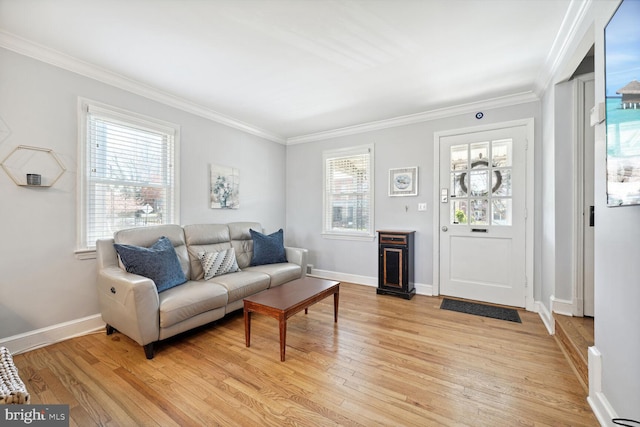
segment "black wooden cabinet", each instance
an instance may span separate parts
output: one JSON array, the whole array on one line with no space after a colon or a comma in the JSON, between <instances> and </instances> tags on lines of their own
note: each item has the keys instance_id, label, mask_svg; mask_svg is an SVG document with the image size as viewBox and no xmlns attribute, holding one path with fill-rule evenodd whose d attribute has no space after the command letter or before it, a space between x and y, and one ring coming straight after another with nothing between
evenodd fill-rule
<instances>
[{"instance_id":1,"label":"black wooden cabinet","mask_svg":"<svg viewBox=\"0 0 640 427\"><path fill-rule=\"evenodd\" d=\"M414 231L396 231L378 230L379 252L379 270L377 294L387 294L399 296L409 300L415 295L414 278Z\"/></svg>"}]
</instances>

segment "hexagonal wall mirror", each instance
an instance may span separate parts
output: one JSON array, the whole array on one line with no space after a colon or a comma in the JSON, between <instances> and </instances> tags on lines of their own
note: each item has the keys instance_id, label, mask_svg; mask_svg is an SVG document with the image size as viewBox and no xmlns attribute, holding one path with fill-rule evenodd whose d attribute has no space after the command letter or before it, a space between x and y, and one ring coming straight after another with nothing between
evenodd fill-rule
<instances>
[{"instance_id":1,"label":"hexagonal wall mirror","mask_svg":"<svg viewBox=\"0 0 640 427\"><path fill-rule=\"evenodd\" d=\"M10 178L19 186L38 187L52 187L64 173L66 169L58 157L51 149L21 145L10 152L6 158L0 164Z\"/></svg>"}]
</instances>

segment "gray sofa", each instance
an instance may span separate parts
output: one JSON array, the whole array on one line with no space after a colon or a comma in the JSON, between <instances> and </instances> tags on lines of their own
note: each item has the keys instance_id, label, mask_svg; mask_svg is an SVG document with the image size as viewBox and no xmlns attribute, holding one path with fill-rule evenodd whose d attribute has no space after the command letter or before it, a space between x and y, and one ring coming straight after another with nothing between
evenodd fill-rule
<instances>
[{"instance_id":1,"label":"gray sofa","mask_svg":"<svg viewBox=\"0 0 640 427\"><path fill-rule=\"evenodd\" d=\"M126 335L143 346L148 360L154 357L154 343L199 326L218 320L230 312L243 308L243 298L269 288L274 287L306 275L307 249L285 247L287 262L283 263L250 266L253 252L253 242L250 229L262 232L262 226L256 222L237 222L227 224L167 225L133 228L116 232L113 239L102 239L97 241L98 296L102 317L106 324L107 335L116 330ZM149 247L162 236L167 236L174 248L188 282L159 293L153 281L149 278L127 272L123 266L114 247L114 243ZM199 251L216 252L230 248L234 248L239 271L217 276L205 281L202 265L198 255Z\"/></svg>"}]
</instances>

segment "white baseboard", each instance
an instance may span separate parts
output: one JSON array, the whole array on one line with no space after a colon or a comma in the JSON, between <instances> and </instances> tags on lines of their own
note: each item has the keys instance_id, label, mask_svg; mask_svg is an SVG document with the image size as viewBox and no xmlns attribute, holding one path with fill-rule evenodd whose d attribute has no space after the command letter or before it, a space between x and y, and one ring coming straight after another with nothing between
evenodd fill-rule
<instances>
[{"instance_id":1,"label":"white baseboard","mask_svg":"<svg viewBox=\"0 0 640 427\"><path fill-rule=\"evenodd\" d=\"M555 335L555 321L550 311L541 302L537 301L535 304L535 308L548 331L550 335Z\"/></svg>"},{"instance_id":2,"label":"white baseboard","mask_svg":"<svg viewBox=\"0 0 640 427\"><path fill-rule=\"evenodd\" d=\"M423 284L415 283L416 294L428 296L435 296L433 292L433 285L429 284Z\"/></svg>"},{"instance_id":3,"label":"white baseboard","mask_svg":"<svg viewBox=\"0 0 640 427\"><path fill-rule=\"evenodd\" d=\"M44 328L13 336L2 339L0 339L0 346L4 346L13 354L17 354L69 339L78 336L93 332L105 327L105 323L102 319L100 314L90 316L54 325Z\"/></svg>"},{"instance_id":4,"label":"white baseboard","mask_svg":"<svg viewBox=\"0 0 640 427\"><path fill-rule=\"evenodd\" d=\"M378 287L378 277L363 276L316 269L312 269L311 273L308 273L308 276L338 281L360 284L374 287ZM416 294L429 296L433 296L433 285L415 283Z\"/></svg>"},{"instance_id":5,"label":"white baseboard","mask_svg":"<svg viewBox=\"0 0 640 427\"><path fill-rule=\"evenodd\" d=\"M378 280L377 277L373 277L356 275L325 270L315 269L315 267L309 275L309 276L331 280L354 283L370 286L374 286L377 287Z\"/></svg>"},{"instance_id":6,"label":"white baseboard","mask_svg":"<svg viewBox=\"0 0 640 427\"><path fill-rule=\"evenodd\" d=\"M554 296L550 297L551 304L551 308L552 312L567 316L573 316L574 305L572 301L559 299Z\"/></svg>"},{"instance_id":7,"label":"white baseboard","mask_svg":"<svg viewBox=\"0 0 640 427\"><path fill-rule=\"evenodd\" d=\"M602 426L614 426L611 420L618 417L615 411L602 392L602 385L601 381L602 371L602 356L596 346L589 347L588 356L589 394L587 400L595 416Z\"/></svg>"}]
</instances>

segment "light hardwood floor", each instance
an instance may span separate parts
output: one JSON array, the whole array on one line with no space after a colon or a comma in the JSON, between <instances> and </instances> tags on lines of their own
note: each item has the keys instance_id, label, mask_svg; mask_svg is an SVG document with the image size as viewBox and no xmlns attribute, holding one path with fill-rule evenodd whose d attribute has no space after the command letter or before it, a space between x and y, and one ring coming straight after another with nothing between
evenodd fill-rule
<instances>
[{"instance_id":1,"label":"light hardwood floor","mask_svg":"<svg viewBox=\"0 0 640 427\"><path fill-rule=\"evenodd\" d=\"M594 345L594 318L590 317L576 317L554 314L555 324L555 337L559 345L569 360L570 364L575 371L586 392L588 392L588 348Z\"/></svg>"},{"instance_id":2,"label":"light hardwood floor","mask_svg":"<svg viewBox=\"0 0 640 427\"><path fill-rule=\"evenodd\" d=\"M553 337L549 335L537 314L521 311L522 324L439 310L441 298L417 295L410 301L391 296L376 295L375 288L345 283L341 285L338 324L333 323L333 298L329 298L288 319L286 362L279 361L278 323L272 318L253 315L251 348L245 348L243 316L239 311L215 323L159 344L154 360L147 360L141 347L118 332L108 337L103 331L13 356L34 403L70 404L71 425L150 426L223 426L289 425L312 426L598 426L587 402L585 392Z\"/></svg>"}]
</instances>

